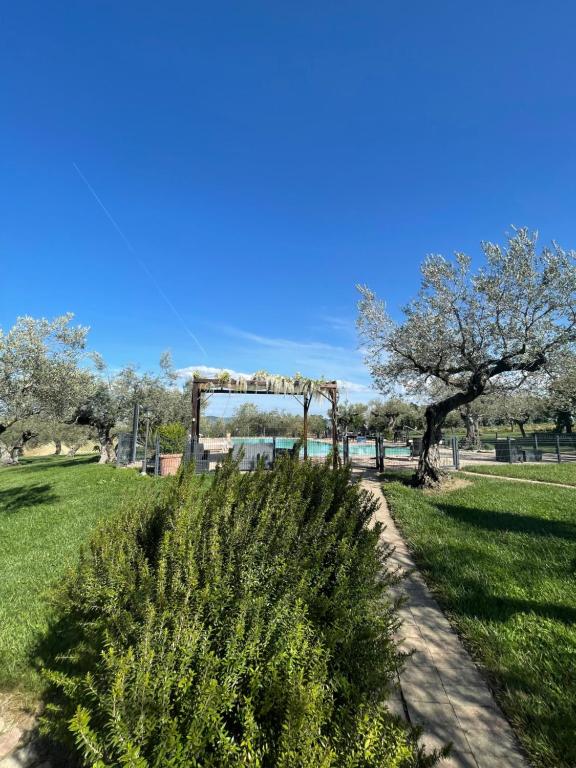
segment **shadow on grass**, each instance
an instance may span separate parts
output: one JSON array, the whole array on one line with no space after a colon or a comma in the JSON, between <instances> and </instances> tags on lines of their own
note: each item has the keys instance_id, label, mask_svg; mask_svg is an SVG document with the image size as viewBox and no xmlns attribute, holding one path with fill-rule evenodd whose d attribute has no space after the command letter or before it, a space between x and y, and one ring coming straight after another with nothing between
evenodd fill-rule
<instances>
[{"instance_id":1,"label":"shadow on grass","mask_svg":"<svg viewBox=\"0 0 576 768\"><path fill-rule=\"evenodd\" d=\"M85 638L82 625L76 618L66 615L52 621L46 633L39 639L31 650L29 656L30 665L37 671L43 681L42 698L43 707L50 706L56 707L65 704L65 699L57 686L46 675L47 670L60 674L78 673L78 666L72 662L71 656ZM79 759L73 748L73 740L67 727L66 721L63 717L56 730L47 734L43 728L42 740L52 764L67 768L80 768ZM92 658L92 666L96 666L97 658ZM81 671L85 673L89 671L88 666Z\"/></svg>"},{"instance_id":2,"label":"shadow on grass","mask_svg":"<svg viewBox=\"0 0 576 768\"><path fill-rule=\"evenodd\" d=\"M21 459L18 466L27 472L42 471L50 468L53 469L61 468L82 467L88 464L92 464L97 463L99 459L99 455L95 455L81 456L72 458L52 456L48 457L33 457Z\"/></svg>"},{"instance_id":3,"label":"shadow on grass","mask_svg":"<svg viewBox=\"0 0 576 768\"><path fill-rule=\"evenodd\" d=\"M468 507L438 502L434 502L434 506L448 516L469 526L491 531L526 534L547 537L551 536L572 541L576 540L576 524L557 520L549 520L534 516L482 509L476 509Z\"/></svg>"},{"instance_id":4,"label":"shadow on grass","mask_svg":"<svg viewBox=\"0 0 576 768\"><path fill-rule=\"evenodd\" d=\"M459 615L490 622L505 622L519 614L533 614L540 617L561 622L568 626L573 626L576 621L576 608L569 606L547 602L494 594L487 589L480 581L469 579L460 581L462 591L459 596L449 598L450 609Z\"/></svg>"},{"instance_id":5,"label":"shadow on grass","mask_svg":"<svg viewBox=\"0 0 576 768\"><path fill-rule=\"evenodd\" d=\"M385 469L384 473L381 476L383 483L398 482L407 487L413 488L413 480L415 472L414 469L403 469L389 470Z\"/></svg>"},{"instance_id":6,"label":"shadow on grass","mask_svg":"<svg viewBox=\"0 0 576 768\"><path fill-rule=\"evenodd\" d=\"M47 483L46 484L28 485L24 485L0 491L0 513L13 514L40 505L55 503L59 498L52 490L52 485Z\"/></svg>"}]
</instances>

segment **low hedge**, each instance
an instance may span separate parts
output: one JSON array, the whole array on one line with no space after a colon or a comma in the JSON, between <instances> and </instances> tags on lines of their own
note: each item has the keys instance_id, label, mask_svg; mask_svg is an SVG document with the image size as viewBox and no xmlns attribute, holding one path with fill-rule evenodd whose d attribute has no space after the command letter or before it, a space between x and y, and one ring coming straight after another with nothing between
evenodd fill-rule
<instances>
[{"instance_id":1,"label":"low hedge","mask_svg":"<svg viewBox=\"0 0 576 768\"><path fill-rule=\"evenodd\" d=\"M387 590L393 578L385 568L389 552L379 544L380 526L370 527L375 501L350 480L348 471L284 459L275 470L241 474L230 459L213 479L199 483L188 468L100 528L63 587L59 601L59 630L70 639L67 649L48 674L50 686L43 728L73 749L81 765L169 768L226 766L354 768L430 766L436 762L436 755L426 755L417 747L416 734L389 713L385 704L400 659L391 637L398 622Z\"/></svg>"}]
</instances>

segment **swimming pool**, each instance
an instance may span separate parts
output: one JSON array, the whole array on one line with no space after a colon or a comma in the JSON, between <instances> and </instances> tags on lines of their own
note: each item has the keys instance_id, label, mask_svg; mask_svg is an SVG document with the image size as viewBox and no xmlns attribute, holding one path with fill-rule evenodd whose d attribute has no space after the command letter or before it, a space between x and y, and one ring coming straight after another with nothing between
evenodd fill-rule
<instances>
[{"instance_id":1,"label":"swimming pool","mask_svg":"<svg viewBox=\"0 0 576 768\"><path fill-rule=\"evenodd\" d=\"M309 457L324 457L329 455L332 450L332 442L315 439L307 439ZM349 455L360 457L375 457L375 446L374 442L356 443L349 442ZM249 445L258 444L273 444L273 437L233 437L232 441L234 445L243 444ZM276 437L276 447L288 449L293 447L298 438L284 437ZM342 454L343 449L342 440L339 443L339 449ZM303 448L300 448L300 455L303 456Z\"/></svg>"}]
</instances>

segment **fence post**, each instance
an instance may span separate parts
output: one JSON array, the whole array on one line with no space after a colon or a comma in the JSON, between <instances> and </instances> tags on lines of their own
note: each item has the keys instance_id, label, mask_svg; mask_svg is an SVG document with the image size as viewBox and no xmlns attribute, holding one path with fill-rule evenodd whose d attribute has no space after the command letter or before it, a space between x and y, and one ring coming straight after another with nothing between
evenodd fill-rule
<instances>
[{"instance_id":1,"label":"fence post","mask_svg":"<svg viewBox=\"0 0 576 768\"><path fill-rule=\"evenodd\" d=\"M456 470L460 470L460 460L459 455L458 438L453 436L451 439L452 443L452 448L453 462Z\"/></svg>"},{"instance_id":2,"label":"fence post","mask_svg":"<svg viewBox=\"0 0 576 768\"><path fill-rule=\"evenodd\" d=\"M538 450L538 440L536 432L534 432L533 435L534 448L535 454Z\"/></svg>"},{"instance_id":3,"label":"fence post","mask_svg":"<svg viewBox=\"0 0 576 768\"><path fill-rule=\"evenodd\" d=\"M155 450L154 471L154 475L157 476L159 475L160 455L160 436L156 434L155 445Z\"/></svg>"},{"instance_id":4,"label":"fence post","mask_svg":"<svg viewBox=\"0 0 576 768\"><path fill-rule=\"evenodd\" d=\"M137 442L139 422L139 404L135 404L133 409L132 430L131 452L130 455L130 463L134 464L136 462L137 448Z\"/></svg>"},{"instance_id":5,"label":"fence post","mask_svg":"<svg viewBox=\"0 0 576 768\"><path fill-rule=\"evenodd\" d=\"M377 434L375 437L375 454L376 470L379 471L380 461L380 449L379 451L380 445L379 437Z\"/></svg>"},{"instance_id":6,"label":"fence post","mask_svg":"<svg viewBox=\"0 0 576 768\"><path fill-rule=\"evenodd\" d=\"M507 437L508 450L509 454L509 462L510 464L513 463L512 459L511 442L511 438L509 437Z\"/></svg>"},{"instance_id":7,"label":"fence post","mask_svg":"<svg viewBox=\"0 0 576 768\"><path fill-rule=\"evenodd\" d=\"M561 463L560 441L560 437L558 433L556 436L556 443L557 459L558 463Z\"/></svg>"},{"instance_id":8,"label":"fence post","mask_svg":"<svg viewBox=\"0 0 576 768\"><path fill-rule=\"evenodd\" d=\"M273 463L275 462L276 458L276 436L273 436L272 446L273 448Z\"/></svg>"}]
</instances>

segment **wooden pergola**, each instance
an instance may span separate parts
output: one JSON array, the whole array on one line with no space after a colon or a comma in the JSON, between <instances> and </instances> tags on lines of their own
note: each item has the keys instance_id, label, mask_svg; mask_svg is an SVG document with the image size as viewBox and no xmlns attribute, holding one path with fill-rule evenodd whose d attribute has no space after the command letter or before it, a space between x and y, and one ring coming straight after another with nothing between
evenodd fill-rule
<instances>
[{"instance_id":1,"label":"wooden pergola","mask_svg":"<svg viewBox=\"0 0 576 768\"><path fill-rule=\"evenodd\" d=\"M339 466L340 460L338 446L337 412L338 394L338 386L336 381L313 380L297 376L293 378L255 374L254 378L233 378L225 373L219 377L210 378L194 377L192 383L192 439L198 441L200 437L201 403L202 393L213 394L293 395L303 406L303 431L302 435L304 458L308 457L308 412L313 399L323 397L330 403L330 412L332 439L333 467Z\"/></svg>"}]
</instances>

